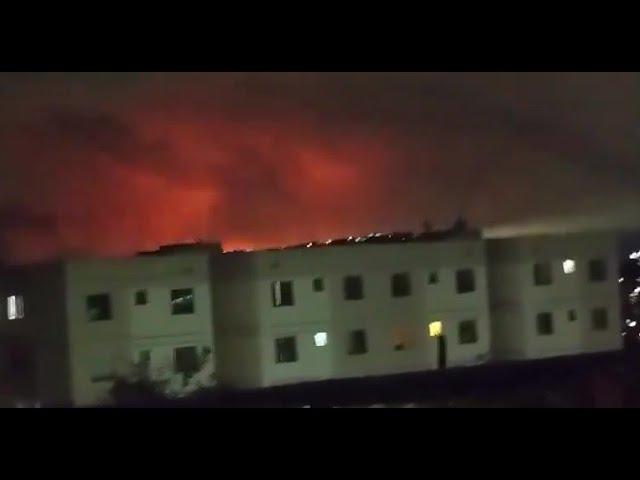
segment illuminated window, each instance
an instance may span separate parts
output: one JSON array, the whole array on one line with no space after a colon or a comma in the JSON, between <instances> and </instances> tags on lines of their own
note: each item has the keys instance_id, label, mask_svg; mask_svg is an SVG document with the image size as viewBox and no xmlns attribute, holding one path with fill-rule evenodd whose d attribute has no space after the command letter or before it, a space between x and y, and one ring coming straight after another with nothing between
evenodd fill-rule
<instances>
[{"instance_id":1,"label":"illuminated window","mask_svg":"<svg viewBox=\"0 0 640 480\"><path fill-rule=\"evenodd\" d=\"M442 334L442 322L440 321L429 322L428 329L429 335L430 337L434 337L441 336Z\"/></svg>"},{"instance_id":2,"label":"illuminated window","mask_svg":"<svg viewBox=\"0 0 640 480\"><path fill-rule=\"evenodd\" d=\"M411 295L411 286L410 277L408 273L398 273L391 276L391 292L393 297L405 297Z\"/></svg>"},{"instance_id":3,"label":"illuminated window","mask_svg":"<svg viewBox=\"0 0 640 480\"><path fill-rule=\"evenodd\" d=\"M538 286L549 285L552 283L552 267L550 262L546 262L544 263L536 263L534 266L534 284Z\"/></svg>"},{"instance_id":4,"label":"illuminated window","mask_svg":"<svg viewBox=\"0 0 640 480\"><path fill-rule=\"evenodd\" d=\"M537 315L536 320L537 331L538 335L545 336L553 334L553 317L552 313L548 312L542 312Z\"/></svg>"},{"instance_id":5,"label":"illuminated window","mask_svg":"<svg viewBox=\"0 0 640 480\"><path fill-rule=\"evenodd\" d=\"M146 305L148 302L147 295L147 291L145 290L139 290L135 292L135 305Z\"/></svg>"},{"instance_id":6,"label":"illuminated window","mask_svg":"<svg viewBox=\"0 0 640 480\"><path fill-rule=\"evenodd\" d=\"M475 280L474 271L471 269L464 269L456 271L456 283L457 293L461 294L475 291Z\"/></svg>"},{"instance_id":7,"label":"illuminated window","mask_svg":"<svg viewBox=\"0 0 640 480\"><path fill-rule=\"evenodd\" d=\"M86 303L88 317L90 322L101 321L107 321L112 319L110 294L95 294L87 296Z\"/></svg>"},{"instance_id":8,"label":"illuminated window","mask_svg":"<svg viewBox=\"0 0 640 480\"><path fill-rule=\"evenodd\" d=\"M325 332L317 332L314 336L314 340L315 346L322 347L327 345L327 333Z\"/></svg>"},{"instance_id":9,"label":"illuminated window","mask_svg":"<svg viewBox=\"0 0 640 480\"><path fill-rule=\"evenodd\" d=\"M194 292L192 288L185 288L183 289L175 289L171 290L171 310L172 315L176 315L193 314L195 310L194 299Z\"/></svg>"},{"instance_id":10,"label":"illuminated window","mask_svg":"<svg viewBox=\"0 0 640 480\"><path fill-rule=\"evenodd\" d=\"M293 281L276 281L272 283L272 299L274 307L291 306L294 304Z\"/></svg>"},{"instance_id":11,"label":"illuminated window","mask_svg":"<svg viewBox=\"0 0 640 480\"><path fill-rule=\"evenodd\" d=\"M589 261L589 277L590 281L595 282L601 282L606 280L607 276L607 266L605 261L601 259L593 259Z\"/></svg>"},{"instance_id":12,"label":"illuminated window","mask_svg":"<svg viewBox=\"0 0 640 480\"><path fill-rule=\"evenodd\" d=\"M314 293L315 292L320 292L324 291L324 282L323 278L319 277L313 279L313 283L312 284Z\"/></svg>"},{"instance_id":13,"label":"illuminated window","mask_svg":"<svg viewBox=\"0 0 640 480\"><path fill-rule=\"evenodd\" d=\"M563 272L566 274L570 274L575 272L576 266L576 262L572 259L565 259L562 264L563 268Z\"/></svg>"},{"instance_id":14,"label":"illuminated window","mask_svg":"<svg viewBox=\"0 0 640 480\"><path fill-rule=\"evenodd\" d=\"M478 340L478 336L476 324L476 320L464 320L459 323L458 328L458 334L459 344L475 344Z\"/></svg>"},{"instance_id":15,"label":"illuminated window","mask_svg":"<svg viewBox=\"0 0 640 480\"><path fill-rule=\"evenodd\" d=\"M357 330L349 332L348 351L348 355L359 355L366 354L368 351L367 339L365 330Z\"/></svg>"},{"instance_id":16,"label":"illuminated window","mask_svg":"<svg viewBox=\"0 0 640 480\"><path fill-rule=\"evenodd\" d=\"M297 361L298 357L297 353L296 340L297 339L293 336L288 337L276 338L275 343L276 363L292 363Z\"/></svg>"},{"instance_id":17,"label":"illuminated window","mask_svg":"<svg viewBox=\"0 0 640 480\"><path fill-rule=\"evenodd\" d=\"M20 319L24 317L24 306L23 297L20 295L15 295L7 297L7 315L9 320Z\"/></svg>"},{"instance_id":18,"label":"illuminated window","mask_svg":"<svg viewBox=\"0 0 640 480\"><path fill-rule=\"evenodd\" d=\"M599 331L606 330L608 326L608 313L606 308L596 308L592 310L592 330Z\"/></svg>"},{"instance_id":19,"label":"illuminated window","mask_svg":"<svg viewBox=\"0 0 640 480\"><path fill-rule=\"evenodd\" d=\"M357 275L352 275L344 277L343 283L344 291L344 296L345 300L359 300L363 298L363 281L361 276Z\"/></svg>"}]
</instances>

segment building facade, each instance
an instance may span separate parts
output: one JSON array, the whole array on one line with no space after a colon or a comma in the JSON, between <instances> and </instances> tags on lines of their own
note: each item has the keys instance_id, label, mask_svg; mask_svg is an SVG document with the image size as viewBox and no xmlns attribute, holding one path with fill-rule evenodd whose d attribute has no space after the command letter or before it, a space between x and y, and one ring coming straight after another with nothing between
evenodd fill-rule
<instances>
[{"instance_id":1,"label":"building facade","mask_svg":"<svg viewBox=\"0 0 640 480\"><path fill-rule=\"evenodd\" d=\"M490 332L484 243L480 239L443 242L416 242L288 249L250 253L231 253L215 259L214 284L223 285L214 296L214 313L216 324L217 378L223 384L249 388L319 380L426 370L446 366L469 365L485 361L489 356Z\"/></svg>"},{"instance_id":2,"label":"building facade","mask_svg":"<svg viewBox=\"0 0 640 480\"><path fill-rule=\"evenodd\" d=\"M93 405L106 403L115 377L140 375L164 382L177 392L196 388L204 378L236 388L254 388L331 379L392 374L480 364L489 360L516 360L616 350L622 347L617 271L617 243L615 234L596 233L493 239L453 232L379 240L372 236L318 245L251 252L222 253L220 247L172 248L130 258L74 260L5 271L0 277L0 294L6 303L0 323L0 401L35 400L54 405Z\"/></svg>"},{"instance_id":3,"label":"building facade","mask_svg":"<svg viewBox=\"0 0 640 480\"><path fill-rule=\"evenodd\" d=\"M122 259L69 261L48 266L14 270L5 281L4 295L7 300L7 310L0 323L0 332L5 340L3 351L14 349L16 344L24 344L25 356L32 359L26 387L15 386L14 396L42 401L48 404L84 406L107 403L114 378L134 375L142 371L149 377L175 385L175 389L187 387L189 379L209 361L214 366L212 309L209 264L210 252L206 251L144 256ZM7 368L15 372L16 366L8 363ZM15 301L21 306L19 311L12 306Z\"/></svg>"},{"instance_id":4,"label":"building facade","mask_svg":"<svg viewBox=\"0 0 640 480\"><path fill-rule=\"evenodd\" d=\"M576 234L536 236L491 240L487 240L487 254L489 265L489 289L492 323L492 354L496 359L528 359L614 350L622 348L620 297L618 291L618 265L619 261L616 235L608 233L583 233Z\"/></svg>"}]
</instances>

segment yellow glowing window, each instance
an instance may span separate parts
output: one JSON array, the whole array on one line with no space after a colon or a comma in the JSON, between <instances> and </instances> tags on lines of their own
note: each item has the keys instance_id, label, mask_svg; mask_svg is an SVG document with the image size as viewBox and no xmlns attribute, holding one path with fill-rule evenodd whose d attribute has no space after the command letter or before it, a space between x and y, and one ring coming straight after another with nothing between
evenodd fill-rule
<instances>
[{"instance_id":1,"label":"yellow glowing window","mask_svg":"<svg viewBox=\"0 0 640 480\"><path fill-rule=\"evenodd\" d=\"M429 323L428 328L429 332L429 336L434 337L436 337L442 335L442 322L440 321L436 321Z\"/></svg>"}]
</instances>

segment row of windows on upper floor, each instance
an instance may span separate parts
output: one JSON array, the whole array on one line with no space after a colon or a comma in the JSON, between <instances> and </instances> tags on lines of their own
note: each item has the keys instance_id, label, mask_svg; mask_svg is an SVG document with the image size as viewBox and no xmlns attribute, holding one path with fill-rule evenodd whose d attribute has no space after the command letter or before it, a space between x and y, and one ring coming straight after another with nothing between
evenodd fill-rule
<instances>
[{"instance_id":1,"label":"row of windows on upper floor","mask_svg":"<svg viewBox=\"0 0 640 480\"><path fill-rule=\"evenodd\" d=\"M294 289L292 280L272 281L272 294L273 306L277 307L294 305ZM348 275L343 278L343 299L348 300L360 300L364 298L364 282L361 275ZM390 293L392 297L405 297L411 295L412 290L411 283L411 277L408 272L392 274L390 281ZM474 269L461 269L456 271L455 279L456 291L459 294L474 292L476 288ZM534 263L533 272L533 283L537 286L551 285L553 281L553 273L552 262ZM607 269L606 262L601 259L593 259L588 262L589 282L602 282L607 280ZM564 274L573 274L576 270L576 262L572 259L564 259L562 265ZM321 276L313 279L312 284L313 291L318 292L324 291L324 280ZM428 284L435 284L439 283L438 271L433 271L428 274Z\"/></svg>"},{"instance_id":2,"label":"row of windows on upper floor","mask_svg":"<svg viewBox=\"0 0 640 480\"><path fill-rule=\"evenodd\" d=\"M534 285L539 286L551 285L554 281L553 274L553 262L539 262L534 264L533 269L533 279ZM608 274L606 261L602 259L592 259L587 262L588 281L593 282L603 282L607 280ZM565 275L571 275L576 273L577 267L577 262L573 259L566 258L562 262L562 270Z\"/></svg>"},{"instance_id":3,"label":"row of windows on upper floor","mask_svg":"<svg viewBox=\"0 0 640 480\"><path fill-rule=\"evenodd\" d=\"M86 310L89 321L104 321L112 319L111 295L107 293L99 293L86 296ZM195 301L193 288L182 288L170 290L170 300L171 314L176 315L193 314L195 311ZM24 318L25 313L23 296L19 295L7 296L7 318L11 320ZM146 305L148 302L148 292L144 290L137 290L134 295L134 304L138 306Z\"/></svg>"},{"instance_id":4,"label":"row of windows on upper floor","mask_svg":"<svg viewBox=\"0 0 640 480\"><path fill-rule=\"evenodd\" d=\"M273 306L277 307L294 305L294 282L290 280L272 281L272 298ZM364 298L364 281L362 275L348 275L343 278L343 299L348 300L360 300ZM412 291L411 277L408 272L393 274L390 279L390 293L392 297L406 297L411 295ZM455 280L457 294L473 293L476 289L475 274L473 269L461 269L456 271ZM322 292L325 288L323 278L317 277L312 280L312 288L314 292ZM438 271L428 273L427 283L431 285L438 284L439 280Z\"/></svg>"},{"instance_id":5,"label":"row of windows on upper floor","mask_svg":"<svg viewBox=\"0 0 640 480\"><path fill-rule=\"evenodd\" d=\"M274 339L275 357L275 363L290 363L298 361L297 336L287 336ZM348 332L345 350L347 355L363 355L369 352L368 337L365 329L358 329ZM476 320L463 320L458 323L457 338L459 345L468 345L477 343L479 339L477 329ZM393 344L393 350L398 351L404 351L411 348L411 339L405 336L395 338ZM328 336L327 332L316 332L313 337L315 347L325 347L328 343Z\"/></svg>"},{"instance_id":6,"label":"row of windows on upper floor","mask_svg":"<svg viewBox=\"0 0 640 480\"><path fill-rule=\"evenodd\" d=\"M112 319L111 295L107 293L91 294L86 297L86 308L87 316L89 321L106 321ZM172 315L183 315L195 313L195 298L193 288L182 288L180 289L172 289L170 292L170 309ZM148 294L146 290L139 290L134 293L134 304L138 306L148 305Z\"/></svg>"}]
</instances>

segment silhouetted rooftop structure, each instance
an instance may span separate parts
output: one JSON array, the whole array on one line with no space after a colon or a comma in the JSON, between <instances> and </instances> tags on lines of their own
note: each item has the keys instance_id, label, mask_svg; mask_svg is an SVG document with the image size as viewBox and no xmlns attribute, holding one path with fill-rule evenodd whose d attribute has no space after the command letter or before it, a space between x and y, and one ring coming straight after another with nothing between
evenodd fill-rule
<instances>
[{"instance_id":1,"label":"silhouetted rooftop structure","mask_svg":"<svg viewBox=\"0 0 640 480\"><path fill-rule=\"evenodd\" d=\"M194 242L192 243L187 243L163 245L157 249L152 251L146 251L138 252L138 255L142 256L157 255L161 256L164 255L171 255L177 253L200 251L207 251L215 253L222 253L222 248L220 243L214 243Z\"/></svg>"}]
</instances>

